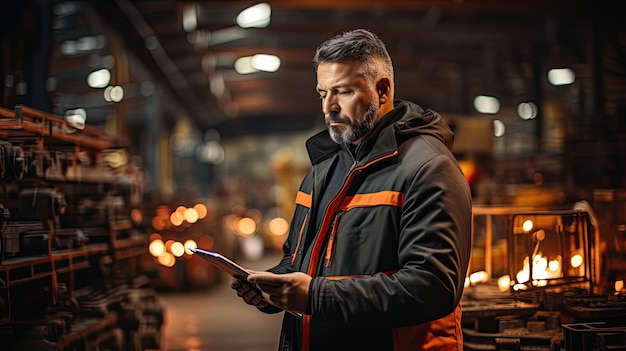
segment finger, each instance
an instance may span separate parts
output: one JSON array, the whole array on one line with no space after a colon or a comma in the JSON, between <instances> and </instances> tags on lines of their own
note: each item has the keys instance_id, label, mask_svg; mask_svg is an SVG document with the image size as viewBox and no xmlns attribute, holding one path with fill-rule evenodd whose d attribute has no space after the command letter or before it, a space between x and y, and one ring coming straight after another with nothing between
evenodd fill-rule
<instances>
[{"instance_id":1,"label":"finger","mask_svg":"<svg viewBox=\"0 0 626 351\"><path fill-rule=\"evenodd\" d=\"M245 281L241 279L236 277L233 277L232 281L231 279L231 288L233 289L237 289L243 285L244 285Z\"/></svg>"},{"instance_id":2,"label":"finger","mask_svg":"<svg viewBox=\"0 0 626 351\"><path fill-rule=\"evenodd\" d=\"M256 286L261 290L272 294L276 294L277 293L281 290L282 286L283 285L271 285L263 283L257 283Z\"/></svg>"},{"instance_id":3,"label":"finger","mask_svg":"<svg viewBox=\"0 0 626 351\"><path fill-rule=\"evenodd\" d=\"M274 295L263 293L263 295L264 299L273 305L282 309L287 309L287 306L286 301L284 296L280 295Z\"/></svg>"},{"instance_id":4,"label":"finger","mask_svg":"<svg viewBox=\"0 0 626 351\"><path fill-rule=\"evenodd\" d=\"M271 273L263 272L255 273L248 276L247 280L252 283L261 284L269 286L281 286L285 282L285 278L280 275Z\"/></svg>"},{"instance_id":5,"label":"finger","mask_svg":"<svg viewBox=\"0 0 626 351\"><path fill-rule=\"evenodd\" d=\"M277 296L273 296L270 294L266 292L262 291L260 296L262 297L263 301L264 301L275 306L280 307L275 301L278 301L278 297Z\"/></svg>"},{"instance_id":6,"label":"finger","mask_svg":"<svg viewBox=\"0 0 626 351\"><path fill-rule=\"evenodd\" d=\"M236 289L237 294L240 298L241 297L246 293L251 290L250 286L248 284L244 284L242 285Z\"/></svg>"},{"instance_id":7,"label":"finger","mask_svg":"<svg viewBox=\"0 0 626 351\"><path fill-rule=\"evenodd\" d=\"M246 303L250 304L255 305L260 302L263 298L256 291L252 290L250 290L243 294L242 297Z\"/></svg>"},{"instance_id":8,"label":"finger","mask_svg":"<svg viewBox=\"0 0 626 351\"><path fill-rule=\"evenodd\" d=\"M261 308L267 307L269 304L264 298L262 294L257 290L256 289L252 289L242 294L243 301L247 303L247 304L255 306Z\"/></svg>"}]
</instances>

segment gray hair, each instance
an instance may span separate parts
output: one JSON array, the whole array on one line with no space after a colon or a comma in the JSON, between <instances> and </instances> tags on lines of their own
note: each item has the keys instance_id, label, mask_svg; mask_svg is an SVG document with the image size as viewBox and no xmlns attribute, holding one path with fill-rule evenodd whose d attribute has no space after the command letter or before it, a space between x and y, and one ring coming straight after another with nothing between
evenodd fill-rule
<instances>
[{"instance_id":1,"label":"gray hair","mask_svg":"<svg viewBox=\"0 0 626 351\"><path fill-rule=\"evenodd\" d=\"M334 63L354 61L358 61L363 64L361 74L367 79L373 82L381 75L387 75L393 83L393 65L391 59L384 43L372 32L362 29L355 30L347 31L332 38L327 40L317 48L313 60L314 67L316 71L321 63Z\"/></svg>"}]
</instances>

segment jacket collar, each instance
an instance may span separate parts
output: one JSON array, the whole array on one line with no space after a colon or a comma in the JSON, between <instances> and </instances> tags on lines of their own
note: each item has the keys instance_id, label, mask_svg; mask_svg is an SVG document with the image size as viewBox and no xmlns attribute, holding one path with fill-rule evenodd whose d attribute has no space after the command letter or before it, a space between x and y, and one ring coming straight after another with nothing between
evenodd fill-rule
<instances>
[{"instance_id":1,"label":"jacket collar","mask_svg":"<svg viewBox=\"0 0 626 351\"><path fill-rule=\"evenodd\" d=\"M383 117L368 136L356 147L356 160L366 162L395 152L401 143L411 137L421 134L428 134L438 138L451 149L454 138L454 134L439 114L431 110L425 110L411 102L400 100L394 100L395 108ZM331 140L329 132L325 129L309 138L306 143L307 150L312 164L314 165L337 153L343 147Z\"/></svg>"}]
</instances>

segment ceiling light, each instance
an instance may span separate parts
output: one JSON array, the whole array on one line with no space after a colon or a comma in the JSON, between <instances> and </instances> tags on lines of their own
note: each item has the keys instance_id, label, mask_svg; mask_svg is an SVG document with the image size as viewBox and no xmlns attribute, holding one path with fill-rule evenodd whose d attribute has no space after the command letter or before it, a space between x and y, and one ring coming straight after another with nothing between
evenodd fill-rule
<instances>
[{"instance_id":1,"label":"ceiling light","mask_svg":"<svg viewBox=\"0 0 626 351\"><path fill-rule=\"evenodd\" d=\"M108 102L119 102L123 99L124 93L124 89L120 86L107 86L103 93L105 100Z\"/></svg>"},{"instance_id":2,"label":"ceiling light","mask_svg":"<svg viewBox=\"0 0 626 351\"><path fill-rule=\"evenodd\" d=\"M573 70L569 68L560 68L558 69L550 69L548 73L548 80L552 85L557 86L572 84L575 80L575 74Z\"/></svg>"},{"instance_id":3,"label":"ceiling light","mask_svg":"<svg viewBox=\"0 0 626 351\"><path fill-rule=\"evenodd\" d=\"M234 64L234 68L237 73L242 74L248 74L253 73L259 71L253 67L252 64L252 57L250 56L244 56L246 57L241 57L236 60Z\"/></svg>"},{"instance_id":4,"label":"ceiling light","mask_svg":"<svg viewBox=\"0 0 626 351\"><path fill-rule=\"evenodd\" d=\"M269 25L271 17L271 8L269 4L265 3L259 3L248 8L239 13L239 14L236 18L236 22L240 27L245 28L252 28L250 27L261 28L266 27Z\"/></svg>"},{"instance_id":5,"label":"ceiling light","mask_svg":"<svg viewBox=\"0 0 626 351\"><path fill-rule=\"evenodd\" d=\"M281 62L280 58L274 55L262 54L257 54L253 56L247 56L241 57L236 60L234 64L235 71L240 74L248 74L260 71L269 72L274 72L278 70L280 66Z\"/></svg>"},{"instance_id":6,"label":"ceiling light","mask_svg":"<svg viewBox=\"0 0 626 351\"><path fill-rule=\"evenodd\" d=\"M492 122L493 126L494 136L497 137L502 137L505 133L505 127L504 123L500 120L495 120Z\"/></svg>"},{"instance_id":7,"label":"ceiling light","mask_svg":"<svg viewBox=\"0 0 626 351\"><path fill-rule=\"evenodd\" d=\"M92 88L103 88L109 85L111 75L109 69L101 69L90 73L87 79L88 86Z\"/></svg>"},{"instance_id":8,"label":"ceiling light","mask_svg":"<svg viewBox=\"0 0 626 351\"><path fill-rule=\"evenodd\" d=\"M500 104L498 98L491 96L479 95L474 98L474 107L479 113L488 114L495 114L499 112L500 108Z\"/></svg>"},{"instance_id":9,"label":"ceiling light","mask_svg":"<svg viewBox=\"0 0 626 351\"><path fill-rule=\"evenodd\" d=\"M76 129L81 130L85 128L85 124L87 116L86 110L82 108L71 110L66 111L65 115L65 119L68 123L68 125ZM68 129L66 132L74 132L75 130Z\"/></svg>"},{"instance_id":10,"label":"ceiling light","mask_svg":"<svg viewBox=\"0 0 626 351\"><path fill-rule=\"evenodd\" d=\"M262 54L255 54L251 59L251 66L255 69L260 71L273 72L277 71L279 69L281 62L280 58L274 55Z\"/></svg>"},{"instance_id":11,"label":"ceiling light","mask_svg":"<svg viewBox=\"0 0 626 351\"><path fill-rule=\"evenodd\" d=\"M191 4L184 7L182 17L182 22L183 28L186 32L190 32L194 31L197 27L197 13L195 4Z\"/></svg>"},{"instance_id":12,"label":"ceiling light","mask_svg":"<svg viewBox=\"0 0 626 351\"><path fill-rule=\"evenodd\" d=\"M518 115L521 119L526 120L533 119L537 116L538 112L538 109L536 105L532 102L523 102L518 105L517 110Z\"/></svg>"}]
</instances>

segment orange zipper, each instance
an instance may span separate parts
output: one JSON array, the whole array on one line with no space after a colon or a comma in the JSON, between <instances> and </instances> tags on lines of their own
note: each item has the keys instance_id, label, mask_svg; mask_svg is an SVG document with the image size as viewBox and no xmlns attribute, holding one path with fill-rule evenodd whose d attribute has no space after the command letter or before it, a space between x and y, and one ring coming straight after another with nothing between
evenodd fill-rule
<instances>
[{"instance_id":1,"label":"orange zipper","mask_svg":"<svg viewBox=\"0 0 626 351\"><path fill-rule=\"evenodd\" d=\"M305 226L308 218L309 212L307 212L301 226L298 237L297 244L292 254L291 260L292 266L295 261L300 244L304 229Z\"/></svg>"},{"instance_id":2,"label":"orange zipper","mask_svg":"<svg viewBox=\"0 0 626 351\"><path fill-rule=\"evenodd\" d=\"M335 218L328 243L327 246L326 254L325 256L326 262L325 266L328 267L331 265L332 256L334 249L334 242L335 236L337 232L339 224L339 220L343 213L343 211L341 211L336 214Z\"/></svg>"}]
</instances>

